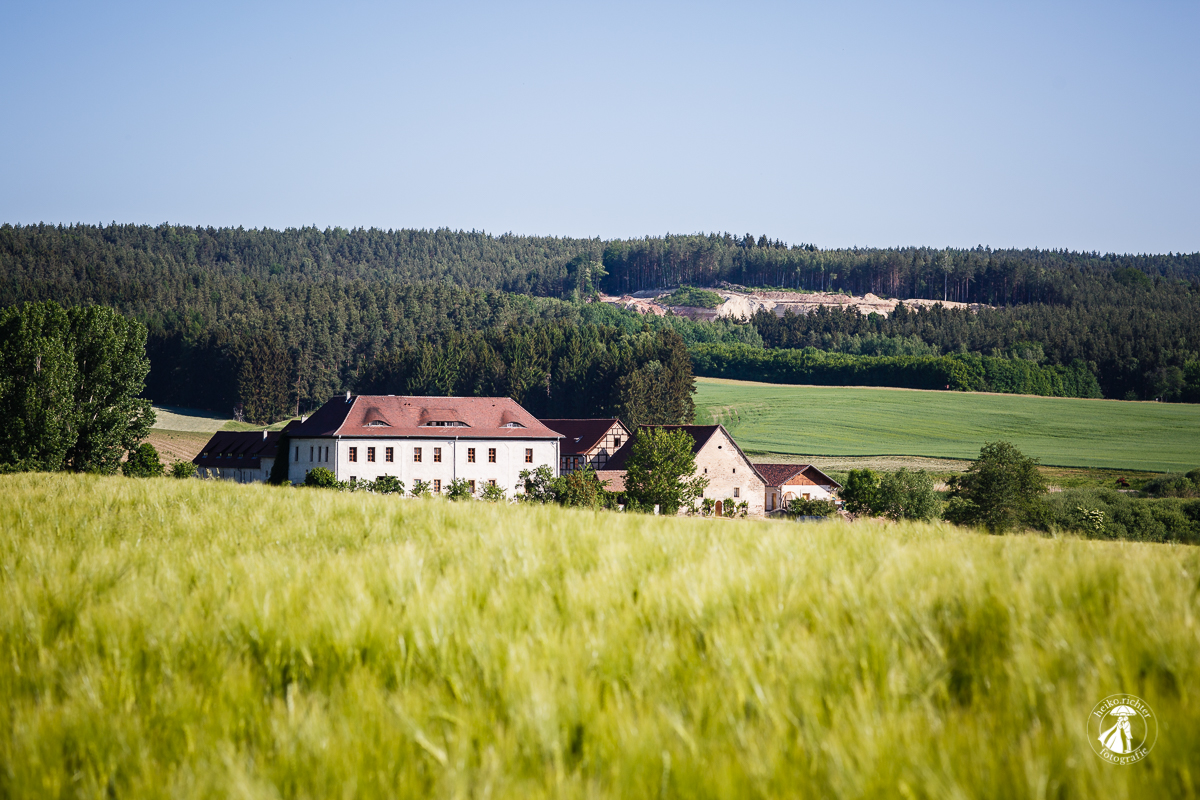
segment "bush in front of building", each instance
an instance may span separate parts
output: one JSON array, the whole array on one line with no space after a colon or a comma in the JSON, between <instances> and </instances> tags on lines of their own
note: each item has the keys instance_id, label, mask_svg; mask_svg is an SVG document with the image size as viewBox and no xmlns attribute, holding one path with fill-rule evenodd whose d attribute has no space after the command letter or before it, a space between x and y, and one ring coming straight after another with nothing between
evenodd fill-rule
<instances>
[{"instance_id":1,"label":"bush in front of building","mask_svg":"<svg viewBox=\"0 0 1200 800\"><path fill-rule=\"evenodd\" d=\"M446 495L449 500L455 501L472 499L473 495L470 487L470 483L467 479L456 478L451 481L446 491Z\"/></svg>"},{"instance_id":2,"label":"bush in front of building","mask_svg":"<svg viewBox=\"0 0 1200 800\"><path fill-rule=\"evenodd\" d=\"M506 490L497 484L489 484L484 486L479 496L481 500L494 503L499 502L504 502L506 499Z\"/></svg>"},{"instance_id":3,"label":"bush in front of building","mask_svg":"<svg viewBox=\"0 0 1200 800\"><path fill-rule=\"evenodd\" d=\"M195 476L197 471L196 465L189 461L176 460L171 464L170 473L173 478L180 479L187 479Z\"/></svg>"},{"instance_id":4,"label":"bush in front of building","mask_svg":"<svg viewBox=\"0 0 1200 800\"><path fill-rule=\"evenodd\" d=\"M806 499L802 497L796 497L789 501L783 513L789 518L808 517L831 517L837 514L837 504L831 500L823 499Z\"/></svg>"},{"instance_id":5,"label":"bush in front of building","mask_svg":"<svg viewBox=\"0 0 1200 800\"><path fill-rule=\"evenodd\" d=\"M402 496L405 494L405 484L395 476L385 475L367 483L365 488L371 492L381 494L398 494Z\"/></svg>"},{"instance_id":6,"label":"bush in front of building","mask_svg":"<svg viewBox=\"0 0 1200 800\"><path fill-rule=\"evenodd\" d=\"M324 467L317 467L308 471L305 476L304 486L314 488L320 488L339 489L344 488L343 484L338 481L334 472Z\"/></svg>"},{"instance_id":7,"label":"bush in front of building","mask_svg":"<svg viewBox=\"0 0 1200 800\"><path fill-rule=\"evenodd\" d=\"M158 452L154 446L148 443L143 443L134 450L130 452L127 460L121 464L121 471L127 477L161 477L164 473L164 467L160 460Z\"/></svg>"}]
</instances>

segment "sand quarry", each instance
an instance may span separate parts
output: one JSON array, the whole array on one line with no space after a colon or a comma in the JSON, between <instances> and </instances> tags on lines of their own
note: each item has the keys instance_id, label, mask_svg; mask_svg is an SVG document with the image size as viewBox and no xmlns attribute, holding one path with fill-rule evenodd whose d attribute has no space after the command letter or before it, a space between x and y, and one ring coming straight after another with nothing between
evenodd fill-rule
<instances>
[{"instance_id":1,"label":"sand quarry","mask_svg":"<svg viewBox=\"0 0 1200 800\"><path fill-rule=\"evenodd\" d=\"M967 308L978 310L983 305L920 299L897 300L881 298L871 293L860 296L819 292L749 291L723 287L708 288L725 300L720 306L712 309L682 306L670 306L659 302L658 298L671 294L671 289L647 290L621 296L601 295L600 300L644 313L664 315L669 311L698 320L712 320L718 318L749 318L761 310L769 310L782 318L789 310L796 314L807 314L823 306L855 309L863 314L877 313L886 318L901 303L910 308L928 307L940 303L949 308Z\"/></svg>"}]
</instances>

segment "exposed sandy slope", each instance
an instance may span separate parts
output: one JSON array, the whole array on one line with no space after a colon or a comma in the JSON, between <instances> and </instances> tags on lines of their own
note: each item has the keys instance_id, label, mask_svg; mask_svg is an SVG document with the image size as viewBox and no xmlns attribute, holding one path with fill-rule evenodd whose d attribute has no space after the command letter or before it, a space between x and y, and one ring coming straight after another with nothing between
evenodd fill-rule
<instances>
[{"instance_id":1,"label":"exposed sandy slope","mask_svg":"<svg viewBox=\"0 0 1200 800\"><path fill-rule=\"evenodd\" d=\"M822 306L854 309L863 314L876 313L886 317L901 303L910 308L930 307L939 303L950 308L967 308L978 310L982 305L921 299L899 300L881 298L871 293L861 296L817 292L809 293L775 291L763 292L747 292L724 288L709 289L724 298L724 303L715 309L662 305L656 299L669 294L672 290L649 290L619 297L602 295L601 300L645 313L662 315L669 311L695 319L735 318L750 317L761 310L769 310L782 318L789 310L797 314L807 314Z\"/></svg>"}]
</instances>

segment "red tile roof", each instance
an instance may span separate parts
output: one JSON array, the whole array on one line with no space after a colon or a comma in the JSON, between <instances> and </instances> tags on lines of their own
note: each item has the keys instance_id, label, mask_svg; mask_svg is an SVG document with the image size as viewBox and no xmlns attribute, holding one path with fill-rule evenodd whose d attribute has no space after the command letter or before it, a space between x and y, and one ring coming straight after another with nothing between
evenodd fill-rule
<instances>
[{"instance_id":1,"label":"red tile roof","mask_svg":"<svg viewBox=\"0 0 1200 800\"><path fill-rule=\"evenodd\" d=\"M619 424L619 420L615 418L607 419L544 419L538 420L547 427L563 435L564 438L560 446L560 454L566 456L583 455L599 444L612 427ZM628 435L622 432L622 436Z\"/></svg>"},{"instance_id":2,"label":"red tile roof","mask_svg":"<svg viewBox=\"0 0 1200 800\"><path fill-rule=\"evenodd\" d=\"M696 454L722 426L718 425L699 426L695 425L666 425L662 426L639 426L643 429L653 427L671 430L684 430L693 438L693 454ZM627 461L631 453L634 438L632 438L611 456L605 466L606 470L624 470Z\"/></svg>"},{"instance_id":3,"label":"red tile roof","mask_svg":"<svg viewBox=\"0 0 1200 800\"><path fill-rule=\"evenodd\" d=\"M757 464L753 465L764 478L769 486L781 486L798 475L803 474L818 485L829 485L839 489L841 485L816 467L809 464Z\"/></svg>"},{"instance_id":4,"label":"red tile roof","mask_svg":"<svg viewBox=\"0 0 1200 800\"><path fill-rule=\"evenodd\" d=\"M346 398L341 396L331 399L305 421L288 430L289 435L298 438L339 436L346 437L430 437L541 439L546 438L558 439L561 435L542 424L511 398L465 397L434 397L363 395Z\"/></svg>"}]
</instances>

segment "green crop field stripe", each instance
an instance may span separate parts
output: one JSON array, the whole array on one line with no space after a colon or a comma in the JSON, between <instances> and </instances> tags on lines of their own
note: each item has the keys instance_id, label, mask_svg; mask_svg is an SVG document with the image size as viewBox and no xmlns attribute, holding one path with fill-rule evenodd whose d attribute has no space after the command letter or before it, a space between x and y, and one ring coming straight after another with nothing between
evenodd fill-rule
<instances>
[{"instance_id":1,"label":"green crop field stripe","mask_svg":"<svg viewBox=\"0 0 1200 800\"><path fill-rule=\"evenodd\" d=\"M722 422L744 449L756 452L803 455L866 456L882 454L964 459L974 457L984 442L1003 438L1047 465L1166 471L1184 471L1200 466L1200 406L1195 405L851 387L793 386L699 378L696 400L698 423Z\"/></svg>"},{"instance_id":2,"label":"green crop field stripe","mask_svg":"<svg viewBox=\"0 0 1200 800\"><path fill-rule=\"evenodd\" d=\"M815 797L1194 798L1200 723L1200 548L979 533L939 525L691 519L390 497L190 480L24 474L0 476L0 791L4 798L84 797L499 798ZM1098 701L1117 692L1134 692L1158 714L1162 734L1144 765L1116 768L1095 757L1087 737L1087 716Z\"/></svg>"}]
</instances>

